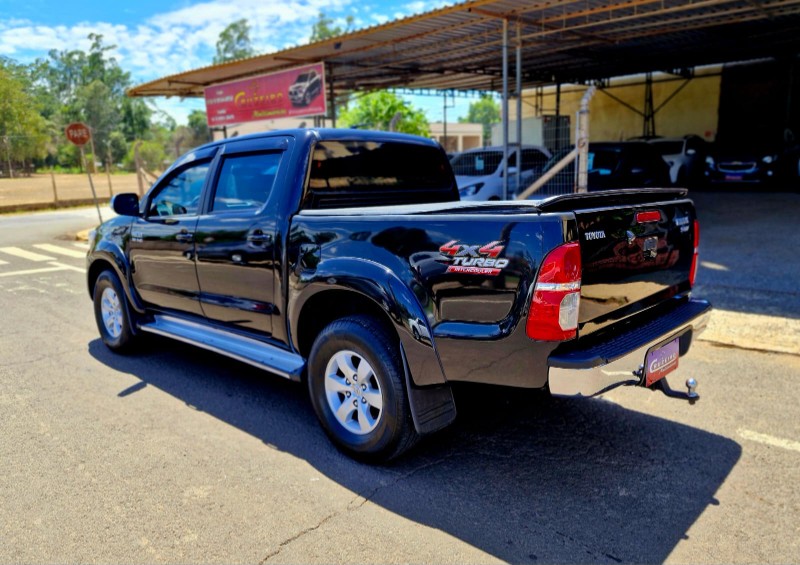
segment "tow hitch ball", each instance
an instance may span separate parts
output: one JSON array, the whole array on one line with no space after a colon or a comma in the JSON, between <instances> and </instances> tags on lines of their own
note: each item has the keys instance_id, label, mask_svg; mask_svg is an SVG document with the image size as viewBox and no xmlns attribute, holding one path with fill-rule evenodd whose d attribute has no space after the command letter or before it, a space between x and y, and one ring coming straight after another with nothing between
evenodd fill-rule
<instances>
[{"instance_id":1,"label":"tow hitch ball","mask_svg":"<svg viewBox=\"0 0 800 565\"><path fill-rule=\"evenodd\" d=\"M668 383L666 377L664 377L654 383L649 388L652 390L658 390L669 397L687 400L692 406L700 397L696 391L697 383L696 379L690 377L686 381L687 392L678 391L671 388ZM636 376L643 377L644 367L642 366L639 370L634 373Z\"/></svg>"}]
</instances>

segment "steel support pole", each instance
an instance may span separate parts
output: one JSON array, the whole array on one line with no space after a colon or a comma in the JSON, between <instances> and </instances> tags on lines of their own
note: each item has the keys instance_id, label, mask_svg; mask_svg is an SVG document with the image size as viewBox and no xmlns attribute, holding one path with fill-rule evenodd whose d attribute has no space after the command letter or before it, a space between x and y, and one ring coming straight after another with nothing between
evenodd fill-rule
<instances>
[{"instance_id":1,"label":"steel support pole","mask_svg":"<svg viewBox=\"0 0 800 565\"><path fill-rule=\"evenodd\" d=\"M576 145L578 152L577 183L575 192L584 193L588 191L588 158L589 136L589 103L595 92L596 87L591 85L582 98L577 118L578 126Z\"/></svg>"},{"instance_id":2,"label":"steel support pole","mask_svg":"<svg viewBox=\"0 0 800 565\"><path fill-rule=\"evenodd\" d=\"M522 51L521 46L521 23L518 19L516 26L516 86L515 88L517 97L516 102L516 130L517 158L516 165L517 169L515 190L515 194L519 194L521 188L522 160L522 64L521 55Z\"/></svg>"},{"instance_id":3,"label":"steel support pole","mask_svg":"<svg viewBox=\"0 0 800 565\"><path fill-rule=\"evenodd\" d=\"M508 187L509 189L508 176L509 144L509 98L508 69L508 20L503 18L502 57L502 102L503 124L503 190L502 195L504 200L508 200Z\"/></svg>"},{"instance_id":4,"label":"steel support pole","mask_svg":"<svg viewBox=\"0 0 800 565\"><path fill-rule=\"evenodd\" d=\"M336 129L336 110L335 93L333 76L331 64L326 67L326 80L328 81L329 93L329 102L331 110L330 113L331 113L332 127Z\"/></svg>"}]
</instances>

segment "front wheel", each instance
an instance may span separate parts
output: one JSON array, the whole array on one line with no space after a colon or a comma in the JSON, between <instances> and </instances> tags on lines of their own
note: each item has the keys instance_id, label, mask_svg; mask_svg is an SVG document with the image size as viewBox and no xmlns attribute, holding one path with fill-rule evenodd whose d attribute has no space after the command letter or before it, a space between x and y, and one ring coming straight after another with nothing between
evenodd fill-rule
<instances>
[{"instance_id":1,"label":"front wheel","mask_svg":"<svg viewBox=\"0 0 800 565\"><path fill-rule=\"evenodd\" d=\"M313 407L325 431L335 445L351 456L370 461L387 461L398 456L413 446L418 439L410 412L404 381L403 365L396 339L373 318L368 316L354 316L335 321L326 327L314 342L309 361L308 386Z\"/></svg>"},{"instance_id":2,"label":"front wheel","mask_svg":"<svg viewBox=\"0 0 800 565\"><path fill-rule=\"evenodd\" d=\"M102 340L107 347L113 351L122 352L131 348L135 336L132 330L126 300L126 296L118 277L113 271L107 270L102 272L96 281L93 294L95 317L99 332Z\"/></svg>"}]
</instances>

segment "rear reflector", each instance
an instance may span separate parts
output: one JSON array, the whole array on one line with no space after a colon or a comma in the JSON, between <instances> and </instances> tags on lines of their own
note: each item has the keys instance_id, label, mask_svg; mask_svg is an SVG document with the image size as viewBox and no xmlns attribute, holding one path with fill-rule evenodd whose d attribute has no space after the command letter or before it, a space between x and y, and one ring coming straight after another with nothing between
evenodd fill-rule
<instances>
[{"instance_id":1,"label":"rear reflector","mask_svg":"<svg viewBox=\"0 0 800 565\"><path fill-rule=\"evenodd\" d=\"M580 246L576 241L559 246L549 253L542 262L534 289L534 293L526 325L526 332L529 338L544 341L561 341L576 338L577 332L581 284L581 263Z\"/></svg>"},{"instance_id":2,"label":"rear reflector","mask_svg":"<svg viewBox=\"0 0 800 565\"><path fill-rule=\"evenodd\" d=\"M689 278L690 286L693 287L695 283L697 271L698 261L698 254L700 237L699 224L698 220L694 220L693 224L693 228L694 248L692 262L690 270Z\"/></svg>"},{"instance_id":3,"label":"rear reflector","mask_svg":"<svg viewBox=\"0 0 800 565\"><path fill-rule=\"evenodd\" d=\"M657 211L652 211L640 212L636 214L636 222L639 223L657 222L661 221L661 212L656 210Z\"/></svg>"}]
</instances>

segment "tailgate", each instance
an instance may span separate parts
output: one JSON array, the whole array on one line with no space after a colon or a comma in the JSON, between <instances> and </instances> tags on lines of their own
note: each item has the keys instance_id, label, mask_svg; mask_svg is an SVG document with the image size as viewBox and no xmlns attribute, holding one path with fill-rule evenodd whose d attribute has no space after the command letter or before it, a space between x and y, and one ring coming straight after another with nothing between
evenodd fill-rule
<instances>
[{"instance_id":1,"label":"tailgate","mask_svg":"<svg viewBox=\"0 0 800 565\"><path fill-rule=\"evenodd\" d=\"M579 319L580 334L585 335L690 289L689 277L693 258L695 209L691 201L686 199L660 201L655 193L652 202L575 211L582 253L583 265Z\"/></svg>"}]
</instances>

